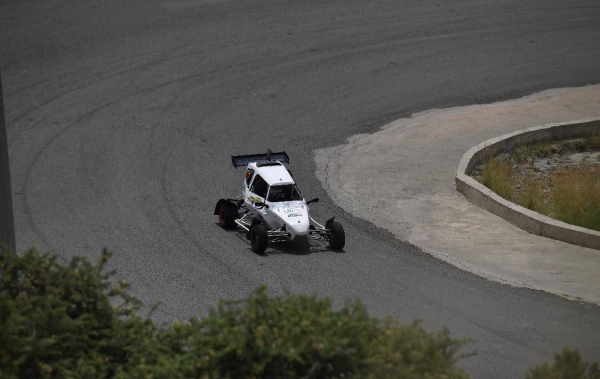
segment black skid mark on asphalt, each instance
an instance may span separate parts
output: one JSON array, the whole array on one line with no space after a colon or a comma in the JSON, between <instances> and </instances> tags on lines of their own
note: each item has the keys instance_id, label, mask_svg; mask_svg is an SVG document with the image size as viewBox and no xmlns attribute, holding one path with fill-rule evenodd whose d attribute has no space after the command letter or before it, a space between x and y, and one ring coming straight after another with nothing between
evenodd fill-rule
<instances>
[{"instance_id":1,"label":"black skid mark on asphalt","mask_svg":"<svg viewBox=\"0 0 600 379\"><path fill-rule=\"evenodd\" d=\"M34 233L36 233L41 240L46 246L47 249L52 249L52 245L50 244L48 239L37 225L32 215L32 211L27 189L30 184L33 171L40 160L44 152L51 146L61 137L79 123L116 103L115 101L110 101L92 109L92 110L81 116L61 129L56 133L47 141L44 144L35 155L26 171L23 187L21 192L23 193L23 202L26 218Z\"/></svg>"}]
</instances>

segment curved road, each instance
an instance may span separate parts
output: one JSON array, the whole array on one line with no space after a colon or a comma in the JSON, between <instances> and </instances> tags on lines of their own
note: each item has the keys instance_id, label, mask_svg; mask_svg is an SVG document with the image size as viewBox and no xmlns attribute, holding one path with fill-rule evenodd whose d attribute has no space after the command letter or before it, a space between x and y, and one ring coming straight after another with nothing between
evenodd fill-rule
<instances>
[{"instance_id":1,"label":"curved road","mask_svg":"<svg viewBox=\"0 0 600 379\"><path fill-rule=\"evenodd\" d=\"M228 0L111 0L101 1L0 0L0 64L3 76L19 250L32 245L67 257L76 254L96 256L104 245L117 252L111 264L134 285L134 292L147 303L163 300L159 320L202 315L221 298L241 298L263 282L274 291L315 292L333 298L336 305L351 297L361 297L375 316L391 315L402 322L420 318L429 329L447 325L455 336L472 338L479 355L462 363L477 378L521 378L526 368L567 345L581 350L587 359L600 359L600 308L533 291L500 285L460 271L335 208L314 176L313 149L338 144L353 133L371 132L391 119L429 108L486 102L514 97L542 89L600 82L600 3L596 0L472 0L369 0ZM312 209L319 220L334 214L345 224L348 239L345 253L331 252L317 244L308 251L280 244L263 256L254 255L242 235L220 229L211 211L220 196L238 196L242 173L231 168L230 154L260 152L269 148L287 150L304 195L323 199Z\"/></svg>"}]
</instances>

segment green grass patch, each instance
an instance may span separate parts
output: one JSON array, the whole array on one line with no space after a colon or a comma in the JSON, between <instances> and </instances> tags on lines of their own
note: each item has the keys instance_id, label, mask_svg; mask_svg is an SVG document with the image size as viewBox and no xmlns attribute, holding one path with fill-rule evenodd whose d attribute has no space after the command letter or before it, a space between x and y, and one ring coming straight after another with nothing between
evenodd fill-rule
<instances>
[{"instance_id":1,"label":"green grass patch","mask_svg":"<svg viewBox=\"0 0 600 379\"><path fill-rule=\"evenodd\" d=\"M528 209L538 212L543 213L547 213L547 208L543 200L543 191L541 183L537 179L530 178L527 183L525 187L524 193L518 202L518 204Z\"/></svg>"},{"instance_id":2,"label":"green grass patch","mask_svg":"<svg viewBox=\"0 0 600 379\"><path fill-rule=\"evenodd\" d=\"M496 156L489 159L482 172L482 183L500 196L510 201L512 200L513 191L513 187L510 182L512 171L512 167L511 163Z\"/></svg>"},{"instance_id":3,"label":"green grass patch","mask_svg":"<svg viewBox=\"0 0 600 379\"><path fill-rule=\"evenodd\" d=\"M587 137L562 141L545 141L517 146L506 154L492 155L487 161L478 179L487 187L506 200L513 201L526 208L574 225L600 231L600 170L592 166L573 167L564 172L564 168L549 171L542 176L531 171L532 176L523 178L523 173L514 171L513 165L527 163L530 170L536 170L533 166L534 158L546 158L556 154L565 154L569 153L600 150L600 135L595 134ZM526 182L521 189L517 189L516 183Z\"/></svg>"},{"instance_id":4,"label":"green grass patch","mask_svg":"<svg viewBox=\"0 0 600 379\"><path fill-rule=\"evenodd\" d=\"M568 223L600 231L600 172L590 167L585 167L580 170L559 174L554 177L553 201L554 209L553 216L558 219Z\"/></svg>"},{"instance_id":5,"label":"green grass patch","mask_svg":"<svg viewBox=\"0 0 600 379\"><path fill-rule=\"evenodd\" d=\"M512 191L513 201L523 207L544 214L567 223L591 229L600 231L600 171L591 167L583 167L572 171L552 173L544 181L534 178L529 178L521 194ZM492 185L498 187L498 178L502 178L501 188L506 185L506 168L501 169L498 174L492 171L495 166L491 166L488 176L492 179ZM508 180L508 184L512 187L512 183ZM544 191L544 185L549 187Z\"/></svg>"},{"instance_id":6,"label":"green grass patch","mask_svg":"<svg viewBox=\"0 0 600 379\"><path fill-rule=\"evenodd\" d=\"M600 150L600 135L594 134L592 135L586 139L586 149L589 150Z\"/></svg>"}]
</instances>

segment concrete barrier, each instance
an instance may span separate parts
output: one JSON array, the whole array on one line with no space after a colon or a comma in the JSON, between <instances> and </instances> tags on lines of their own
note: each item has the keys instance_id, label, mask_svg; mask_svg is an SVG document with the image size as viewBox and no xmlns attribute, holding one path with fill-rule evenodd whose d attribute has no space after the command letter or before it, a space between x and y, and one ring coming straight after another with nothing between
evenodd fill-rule
<instances>
[{"instance_id":1,"label":"concrete barrier","mask_svg":"<svg viewBox=\"0 0 600 379\"><path fill-rule=\"evenodd\" d=\"M595 133L600 135L600 118L596 118L564 123L549 124L530 128L520 131L503 135L486 141L472 148L463 155L458 168L455 180L457 190L477 205L503 218L513 224L534 234L586 247L600 250L600 232L568 224L530 210L504 199L469 176L475 166L494 154L505 152L518 145L533 143L546 140L556 140L581 137Z\"/></svg>"}]
</instances>

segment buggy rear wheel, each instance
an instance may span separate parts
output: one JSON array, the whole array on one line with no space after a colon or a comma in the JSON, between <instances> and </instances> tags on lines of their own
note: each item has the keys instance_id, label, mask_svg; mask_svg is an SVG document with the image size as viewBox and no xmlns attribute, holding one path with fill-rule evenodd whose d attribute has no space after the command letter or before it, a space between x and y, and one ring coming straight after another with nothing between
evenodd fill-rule
<instances>
[{"instance_id":1,"label":"buggy rear wheel","mask_svg":"<svg viewBox=\"0 0 600 379\"><path fill-rule=\"evenodd\" d=\"M218 214L219 216L219 222L222 227L226 229L232 229L236 228L236 223L235 221L238 217L238 211L237 207L233 204L229 202L223 201L220 206Z\"/></svg>"},{"instance_id":2,"label":"buggy rear wheel","mask_svg":"<svg viewBox=\"0 0 600 379\"><path fill-rule=\"evenodd\" d=\"M250 237L251 247L252 251L258 254L262 254L266 250L268 242L268 238L267 231L266 227L262 224L257 224L252 227L250 231Z\"/></svg>"},{"instance_id":3,"label":"buggy rear wheel","mask_svg":"<svg viewBox=\"0 0 600 379\"><path fill-rule=\"evenodd\" d=\"M329 242L329 246L334 250L342 250L345 245L345 234L343 226L337 222L332 222L330 225Z\"/></svg>"}]
</instances>

